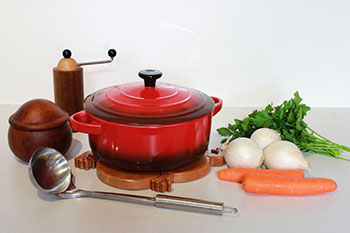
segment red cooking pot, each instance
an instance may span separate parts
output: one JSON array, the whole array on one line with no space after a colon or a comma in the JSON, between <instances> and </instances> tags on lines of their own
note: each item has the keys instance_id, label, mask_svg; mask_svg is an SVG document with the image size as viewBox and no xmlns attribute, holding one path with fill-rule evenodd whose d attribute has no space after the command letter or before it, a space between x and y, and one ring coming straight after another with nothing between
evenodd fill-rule
<instances>
[{"instance_id":1,"label":"red cooking pot","mask_svg":"<svg viewBox=\"0 0 350 233\"><path fill-rule=\"evenodd\" d=\"M162 76L162 72L155 70L144 70L139 72L139 76L144 79L144 82L129 83L115 86L100 90L86 97L83 110L74 114L70 118L71 128L77 131L89 134L89 141L92 151L104 162L114 167L136 171L158 171L175 169L185 165L201 157L207 149L210 135L212 117L222 108L222 100L215 97L210 97L200 91L171 84L155 81Z\"/></svg>"}]
</instances>

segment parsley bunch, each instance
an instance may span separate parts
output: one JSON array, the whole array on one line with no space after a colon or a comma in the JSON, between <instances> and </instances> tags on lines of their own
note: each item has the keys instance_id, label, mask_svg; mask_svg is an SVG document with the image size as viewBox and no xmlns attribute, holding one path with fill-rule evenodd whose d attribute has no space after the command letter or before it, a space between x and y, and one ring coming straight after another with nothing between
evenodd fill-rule
<instances>
[{"instance_id":1,"label":"parsley bunch","mask_svg":"<svg viewBox=\"0 0 350 233\"><path fill-rule=\"evenodd\" d=\"M340 145L329 140L317 133L308 126L303 119L311 108L306 105L301 103L302 99L298 92L294 92L294 98L285 101L280 105L275 107L271 104L267 105L264 110L255 110L245 118L242 120L235 119L233 124L228 124L228 127L217 128L217 131L220 135L226 137L222 142L223 143L231 136L231 140L240 137L250 137L254 131L260 128L270 128L276 130L281 136L282 140L287 140L292 142L298 146L301 151L306 152L310 151L321 154L350 161L350 159L340 157L340 155L344 150L350 152L350 148L346 146Z\"/></svg>"}]
</instances>

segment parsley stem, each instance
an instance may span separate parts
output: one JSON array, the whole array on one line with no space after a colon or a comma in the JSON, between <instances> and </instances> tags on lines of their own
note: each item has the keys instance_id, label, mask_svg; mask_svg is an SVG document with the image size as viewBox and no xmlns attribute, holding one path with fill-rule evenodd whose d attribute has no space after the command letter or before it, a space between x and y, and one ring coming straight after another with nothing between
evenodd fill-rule
<instances>
[{"instance_id":1,"label":"parsley stem","mask_svg":"<svg viewBox=\"0 0 350 233\"><path fill-rule=\"evenodd\" d=\"M349 147L335 143L324 137L313 130L309 127L306 128L310 130L310 131L318 136L324 140L322 140L320 139L311 134L308 134L311 136L321 141L325 141L342 149L346 151L350 152L350 147Z\"/></svg>"},{"instance_id":2,"label":"parsley stem","mask_svg":"<svg viewBox=\"0 0 350 233\"><path fill-rule=\"evenodd\" d=\"M324 137L313 130L308 126L306 128L312 132L314 134L315 134L326 141L331 142L330 140Z\"/></svg>"}]
</instances>

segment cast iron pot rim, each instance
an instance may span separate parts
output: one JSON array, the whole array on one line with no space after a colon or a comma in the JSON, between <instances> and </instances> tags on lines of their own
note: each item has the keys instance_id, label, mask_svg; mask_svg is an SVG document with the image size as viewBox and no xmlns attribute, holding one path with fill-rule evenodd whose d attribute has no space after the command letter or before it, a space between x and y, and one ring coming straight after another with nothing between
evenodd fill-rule
<instances>
[{"instance_id":1,"label":"cast iron pot rim","mask_svg":"<svg viewBox=\"0 0 350 233\"><path fill-rule=\"evenodd\" d=\"M117 115L114 115L101 110L94 106L93 101L94 96L96 92L89 95L85 98L84 103L84 108L87 113L99 119L109 122L125 124L136 125L161 125L179 123L183 123L199 118L208 114L212 112L215 106L214 100L207 95L203 93L206 103L203 107L195 111L188 114L173 117L151 118L144 118L140 117L140 118Z\"/></svg>"}]
</instances>

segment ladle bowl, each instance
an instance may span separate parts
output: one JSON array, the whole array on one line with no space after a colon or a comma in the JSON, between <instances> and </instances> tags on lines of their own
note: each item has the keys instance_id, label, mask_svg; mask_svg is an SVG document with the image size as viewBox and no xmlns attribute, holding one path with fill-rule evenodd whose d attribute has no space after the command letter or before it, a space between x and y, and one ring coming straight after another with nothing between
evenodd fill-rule
<instances>
[{"instance_id":1,"label":"ladle bowl","mask_svg":"<svg viewBox=\"0 0 350 233\"><path fill-rule=\"evenodd\" d=\"M34 152L29 162L29 176L31 181L36 188L45 193L52 194L56 194L67 190L71 182L72 177L70 167L67 160L61 153L54 149L50 148L40 148Z\"/></svg>"}]
</instances>

